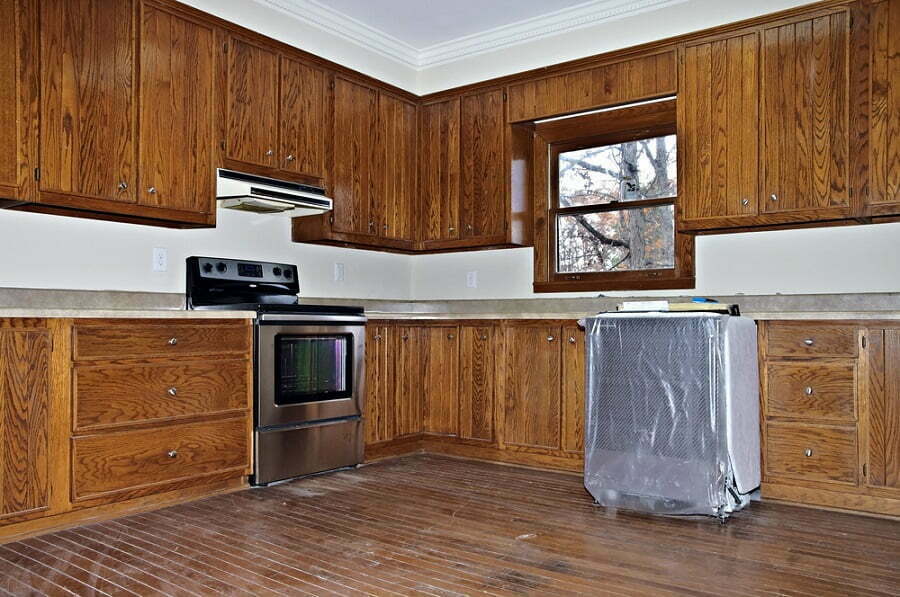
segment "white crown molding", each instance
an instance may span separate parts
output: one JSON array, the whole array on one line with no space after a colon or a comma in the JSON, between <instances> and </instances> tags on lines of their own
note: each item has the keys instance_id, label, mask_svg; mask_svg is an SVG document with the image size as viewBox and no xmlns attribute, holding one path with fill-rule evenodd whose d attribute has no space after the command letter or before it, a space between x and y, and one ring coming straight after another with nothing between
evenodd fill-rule
<instances>
[{"instance_id":1,"label":"white crown molding","mask_svg":"<svg viewBox=\"0 0 900 597\"><path fill-rule=\"evenodd\" d=\"M349 40L362 47L417 71L544 38L672 5L683 3L688 0L595 0L543 15L423 48L417 48L395 37L335 10L316 0L254 0L333 35Z\"/></svg>"}]
</instances>

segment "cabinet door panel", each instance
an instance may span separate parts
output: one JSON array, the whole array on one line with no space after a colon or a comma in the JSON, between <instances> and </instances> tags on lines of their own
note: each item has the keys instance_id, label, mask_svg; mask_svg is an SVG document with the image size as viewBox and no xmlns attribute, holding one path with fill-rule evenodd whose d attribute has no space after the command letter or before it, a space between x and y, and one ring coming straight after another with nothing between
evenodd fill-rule
<instances>
[{"instance_id":1,"label":"cabinet door panel","mask_svg":"<svg viewBox=\"0 0 900 597\"><path fill-rule=\"evenodd\" d=\"M684 48L683 54L683 71L684 84L679 104L681 112L679 135L683 174L679 199L680 217L687 220L753 215L757 214L758 182L758 35L754 33Z\"/></svg>"},{"instance_id":2,"label":"cabinet door panel","mask_svg":"<svg viewBox=\"0 0 900 597\"><path fill-rule=\"evenodd\" d=\"M495 377L494 338L494 329L490 327L474 327L466 326L461 329L460 345L459 434L461 438L494 441L494 381Z\"/></svg>"},{"instance_id":3,"label":"cabinet door panel","mask_svg":"<svg viewBox=\"0 0 900 597\"><path fill-rule=\"evenodd\" d=\"M138 202L144 205L206 213L214 211L215 191L213 148L214 139L215 33L211 28L144 3L141 16L141 68L139 162L140 187L138 191Z\"/></svg>"},{"instance_id":4,"label":"cabinet door panel","mask_svg":"<svg viewBox=\"0 0 900 597\"><path fill-rule=\"evenodd\" d=\"M871 180L869 202L873 206L895 205L888 213L900 213L900 2L885 0L874 5L872 16L872 39L871 91L872 95L870 153Z\"/></svg>"},{"instance_id":5,"label":"cabinet door panel","mask_svg":"<svg viewBox=\"0 0 900 597\"><path fill-rule=\"evenodd\" d=\"M399 437L421 433L423 414L422 363L422 329L414 327L400 327L397 331L394 341L394 353L396 361L396 379L394 391L394 400L396 411L396 424L395 435Z\"/></svg>"},{"instance_id":6,"label":"cabinet door panel","mask_svg":"<svg viewBox=\"0 0 900 597\"><path fill-rule=\"evenodd\" d=\"M430 327L424 329L424 361L423 365L424 375L423 387L425 399L424 408L424 432L448 435L457 435L459 427L458 416L458 371L459 367L458 346L458 327Z\"/></svg>"},{"instance_id":7,"label":"cabinet door panel","mask_svg":"<svg viewBox=\"0 0 900 597\"><path fill-rule=\"evenodd\" d=\"M562 449L568 452L583 453L584 447L585 382L585 332L577 326L566 326L563 330L563 375L562 386L563 426Z\"/></svg>"},{"instance_id":8,"label":"cabinet door panel","mask_svg":"<svg viewBox=\"0 0 900 597\"><path fill-rule=\"evenodd\" d=\"M278 149L278 83L279 59L276 53L232 36L228 44L228 88L226 129L226 157L238 161L273 168L279 164Z\"/></svg>"},{"instance_id":9,"label":"cabinet door panel","mask_svg":"<svg viewBox=\"0 0 900 597\"><path fill-rule=\"evenodd\" d=\"M135 58L134 54L135 22L134 3L130 0L73 0L40 2L41 99L40 106L41 190L123 202L134 202L137 183L135 179Z\"/></svg>"},{"instance_id":10,"label":"cabinet door panel","mask_svg":"<svg viewBox=\"0 0 900 597\"><path fill-rule=\"evenodd\" d=\"M364 407L365 425L365 444L372 444L394 438L394 407L393 403L394 373L390 336L390 327L370 325L366 330L366 391Z\"/></svg>"},{"instance_id":11,"label":"cabinet door panel","mask_svg":"<svg viewBox=\"0 0 900 597\"><path fill-rule=\"evenodd\" d=\"M845 208L849 206L848 167L849 143L849 80L848 76L849 20L847 11L768 28L763 33L762 101L763 145L763 213L774 213L829 208Z\"/></svg>"},{"instance_id":12,"label":"cabinet door panel","mask_svg":"<svg viewBox=\"0 0 900 597\"><path fill-rule=\"evenodd\" d=\"M48 434L50 414L48 410L50 342L48 331L5 330L0 332L0 464L0 519L7 517L45 509L49 506L49 478Z\"/></svg>"},{"instance_id":13,"label":"cabinet door panel","mask_svg":"<svg viewBox=\"0 0 900 597\"><path fill-rule=\"evenodd\" d=\"M377 192L371 196L370 213L379 214L375 219L381 235L390 239L412 240L416 193L416 105L386 94L378 94L378 174L380 183Z\"/></svg>"},{"instance_id":14,"label":"cabinet door panel","mask_svg":"<svg viewBox=\"0 0 900 597\"><path fill-rule=\"evenodd\" d=\"M504 444L557 449L561 447L560 415L561 411L561 373L560 326L529 326L525 327L511 327L506 330L506 352L507 366L503 440Z\"/></svg>"},{"instance_id":15,"label":"cabinet door panel","mask_svg":"<svg viewBox=\"0 0 900 597\"><path fill-rule=\"evenodd\" d=\"M502 91L497 90L464 97L461 104L460 142L461 146L461 196L460 200L462 233L463 238L492 237L503 235L506 229L507 197L506 189L505 144L504 100Z\"/></svg>"},{"instance_id":16,"label":"cabinet door panel","mask_svg":"<svg viewBox=\"0 0 900 597\"><path fill-rule=\"evenodd\" d=\"M893 489L900 497L900 329L870 331L867 335L869 342L868 352L870 361L869 372L870 378L868 386L868 452L869 468L867 481L870 486Z\"/></svg>"},{"instance_id":17,"label":"cabinet door panel","mask_svg":"<svg viewBox=\"0 0 900 597\"><path fill-rule=\"evenodd\" d=\"M335 81L334 98L334 130L333 231L345 233L376 234L374 215L370 213L370 203L373 192L374 175L373 166L376 150L374 141L377 122L377 94L374 89L337 77Z\"/></svg>"},{"instance_id":18,"label":"cabinet door panel","mask_svg":"<svg viewBox=\"0 0 900 597\"><path fill-rule=\"evenodd\" d=\"M459 209L460 191L460 99L453 99L447 101L423 106L421 110L419 139L421 151L420 156L419 190L422 203L421 225L422 237L425 242L457 239L460 235Z\"/></svg>"},{"instance_id":19,"label":"cabinet door panel","mask_svg":"<svg viewBox=\"0 0 900 597\"><path fill-rule=\"evenodd\" d=\"M280 167L285 170L318 178L325 178L326 96L326 74L323 70L281 57L280 152Z\"/></svg>"}]
</instances>

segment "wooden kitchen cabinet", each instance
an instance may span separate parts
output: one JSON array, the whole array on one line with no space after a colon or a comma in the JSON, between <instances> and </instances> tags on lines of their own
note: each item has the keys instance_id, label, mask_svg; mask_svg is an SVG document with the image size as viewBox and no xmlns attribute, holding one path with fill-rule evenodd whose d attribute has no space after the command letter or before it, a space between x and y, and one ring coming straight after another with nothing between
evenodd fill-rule
<instances>
[{"instance_id":1,"label":"wooden kitchen cabinet","mask_svg":"<svg viewBox=\"0 0 900 597\"><path fill-rule=\"evenodd\" d=\"M867 486L876 495L900 501L900 328L866 330L870 352L866 420L868 431L868 450L867 457L869 464L865 481ZM900 512L899 504L893 514Z\"/></svg>"},{"instance_id":2,"label":"wooden kitchen cabinet","mask_svg":"<svg viewBox=\"0 0 900 597\"><path fill-rule=\"evenodd\" d=\"M391 360L394 361L395 371L394 383L391 389L393 398L395 423L393 431L390 435L391 439L412 436L423 432L423 421L424 395L422 390L424 351L424 339L423 330L417 326L402 326L393 330L391 347L392 351Z\"/></svg>"},{"instance_id":3,"label":"wooden kitchen cabinet","mask_svg":"<svg viewBox=\"0 0 900 597\"><path fill-rule=\"evenodd\" d=\"M465 439L494 442L496 438L494 420L495 411L496 363L495 327L491 326L473 326L467 325L460 328L459 353L459 437Z\"/></svg>"},{"instance_id":4,"label":"wooden kitchen cabinet","mask_svg":"<svg viewBox=\"0 0 900 597\"><path fill-rule=\"evenodd\" d=\"M561 338L562 328L558 325L536 323L532 324L513 324L505 328L506 388L504 402L504 418L502 438L504 444L534 448L560 449L561 445L561 381L562 371Z\"/></svg>"},{"instance_id":5,"label":"wooden kitchen cabinet","mask_svg":"<svg viewBox=\"0 0 900 597\"><path fill-rule=\"evenodd\" d=\"M507 172L506 156L505 93L501 90L492 90L462 97L460 123L460 214L461 238L488 245L504 243L508 217Z\"/></svg>"},{"instance_id":6,"label":"wooden kitchen cabinet","mask_svg":"<svg viewBox=\"0 0 900 597\"><path fill-rule=\"evenodd\" d=\"M280 63L280 106L279 152L278 156L280 167L283 171L318 179L327 179L325 140L327 135L329 119L327 97L330 76L324 70L281 55Z\"/></svg>"},{"instance_id":7,"label":"wooden kitchen cabinet","mask_svg":"<svg viewBox=\"0 0 900 597\"><path fill-rule=\"evenodd\" d=\"M385 325L369 324L366 329L366 387L364 403L365 437L366 446L395 438L395 428L396 408L394 404L395 364L395 356L396 345L391 341L396 332L394 328Z\"/></svg>"},{"instance_id":8,"label":"wooden kitchen cabinet","mask_svg":"<svg viewBox=\"0 0 900 597\"><path fill-rule=\"evenodd\" d=\"M409 241L415 241L415 225L417 190L417 108L415 104L381 91L378 96L378 123L376 144L377 158L377 185L370 197L370 213L378 234L384 238Z\"/></svg>"},{"instance_id":9,"label":"wooden kitchen cabinet","mask_svg":"<svg viewBox=\"0 0 900 597\"><path fill-rule=\"evenodd\" d=\"M459 215L460 183L460 98L452 99L424 105L420 110L419 133L419 183L421 216L420 221L422 245L426 250L444 241L460 239Z\"/></svg>"},{"instance_id":10,"label":"wooden kitchen cabinet","mask_svg":"<svg viewBox=\"0 0 900 597\"><path fill-rule=\"evenodd\" d=\"M423 328L423 373L422 390L424 397L424 425L423 429L425 433L454 436L459 434L459 328L455 326L435 326Z\"/></svg>"},{"instance_id":11,"label":"wooden kitchen cabinet","mask_svg":"<svg viewBox=\"0 0 900 597\"><path fill-rule=\"evenodd\" d=\"M870 184L866 208L866 216L886 216L900 214L900 3L895 0L883 0L873 4L871 18L871 93L869 147Z\"/></svg>"},{"instance_id":12,"label":"wooden kitchen cabinet","mask_svg":"<svg viewBox=\"0 0 900 597\"><path fill-rule=\"evenodd\" d=\"M583 456L584 450L585 424L585 381L586 377L585 330L576 325L568 325L563 328L562 365L562 449L567 452Z\"/></svg>"}]
</instances>

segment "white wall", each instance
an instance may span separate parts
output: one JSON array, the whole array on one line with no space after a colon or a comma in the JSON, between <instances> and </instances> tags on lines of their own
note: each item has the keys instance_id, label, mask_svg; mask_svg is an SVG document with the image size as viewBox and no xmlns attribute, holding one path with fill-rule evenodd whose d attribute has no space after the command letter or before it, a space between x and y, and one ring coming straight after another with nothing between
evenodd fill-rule
<instances>
[{"instance_id":1,"label":"white wall","mask_svg":"<svg viewBox=\"0 0 900 597\"><path fill-rule=\"evenodd\" d=\"M875 225L759 232L698 237L696 248L697 285L696 290L604 293L613 296L688 295L775 294L900 292L900 223ZM576 294L537 295L532 293L533 255L532 249L513 249L461 254L424 255L413 258L412 293L415 299L530 298L541 296L580 296ZM473 290L466 287L466 273L477 270L479 287ZM595 292L580 295L596 296Z\"/></svg>"},{"instance_id":2,"label":"white wall","mask_svg":"<svg viewBox=\"0 0 900 597\"><path fill-rule=\"evenodd\" d=\"M185 258L191 255L281 261L298 264L300 270L302 295L309 297L408 299L411 287L410 256L291 243L290 219L224 210L219 211L217 229L177 230L0 210L0 287L138 291L147 292L184 292ZM155 246L168 249L168 272L152 272L152 251ZM334 262L345 264L345 282L333 281Z\"/></svg>"}]
</instances>

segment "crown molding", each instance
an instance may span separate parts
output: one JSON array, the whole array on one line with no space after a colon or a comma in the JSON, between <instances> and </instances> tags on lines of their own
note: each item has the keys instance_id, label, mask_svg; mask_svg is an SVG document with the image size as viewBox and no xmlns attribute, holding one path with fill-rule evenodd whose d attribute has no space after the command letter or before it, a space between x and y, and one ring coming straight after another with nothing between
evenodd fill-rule
<instances>
[{"instance_id":1,"label":"crown molding","mask_svg":"<svg viewBox=\"0 0 900 597\"><path fill-rule=\"evenodd\" d=\"M417 48L399 39L336 10L316 0L254 0L280 12L338 37L346 39L366 49L417 71L544 38L672 5L683 3L688 0L595 0L550 13L423 48Z\"/></svg>"}]
</instances>

